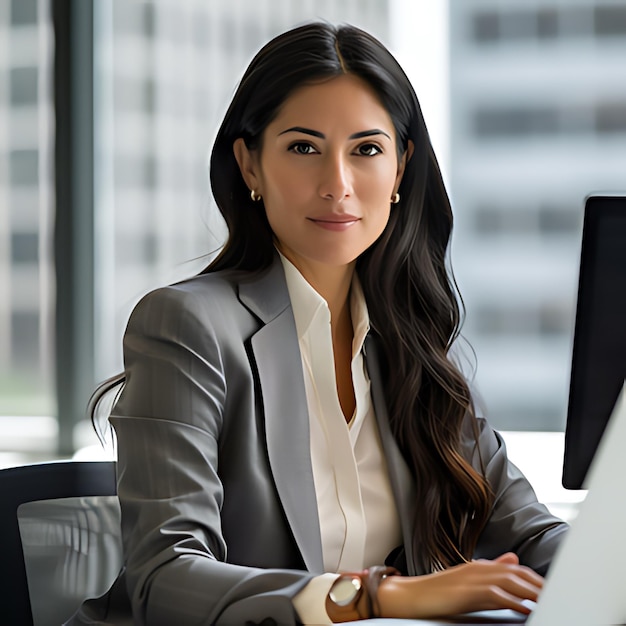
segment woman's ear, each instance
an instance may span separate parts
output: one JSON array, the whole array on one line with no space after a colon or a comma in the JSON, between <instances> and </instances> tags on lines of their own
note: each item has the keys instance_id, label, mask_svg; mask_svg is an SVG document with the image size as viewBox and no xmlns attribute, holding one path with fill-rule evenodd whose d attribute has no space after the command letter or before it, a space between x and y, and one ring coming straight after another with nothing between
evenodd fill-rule
<instances>
[{"instance_id":1,"label":"woman's ear","mask_svg":"<svg viewBox=\"0 0 626 626\"><path fill-rule=\"evenodd\" d=\"M233 144L233 151L244 181L249 189L261 193L259 186L260 182L258 172L258 165L256 152L251 150L247 147L243 138L237 138Z\"/></svg>"}]
</instances>

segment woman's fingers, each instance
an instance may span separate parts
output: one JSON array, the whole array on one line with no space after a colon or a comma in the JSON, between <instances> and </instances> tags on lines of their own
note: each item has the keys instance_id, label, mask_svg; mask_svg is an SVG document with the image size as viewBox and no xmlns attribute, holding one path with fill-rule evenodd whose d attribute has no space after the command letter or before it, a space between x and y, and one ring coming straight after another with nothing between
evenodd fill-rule
<instances>
[{"instance_id":1,"label":"woman's fingers","mask_svg":"<svg viewBox=\"0 0 626 626\"><path fill-rule=\"evenodd\" d=\"M511 599L536 601L541 591L543 584L543 579L539 577L533 572L527 572L522 569L518 571L495 572L494 574L476 582L477 586L486 588L489 593L495 593L497 598L504 597ZM513 608L507 605L500 608Z\"/></svg>"},{"instance_id":2,"label":"woman's fingers","mask_svg":"<svg viewBox=\"0 0 626 626\"><path fill-rule=\"evenodd\" d=\"M492 561L477 561L469 564L458 566L459 574L468 580L472 585L483 586L494 585L513 595L523 599L529 599L535 601L544 584L544 578L529 568L521 565L500 560Z\"/></svg>"},{"instance_id":3,"label":"woman's fingers","mask_svg":"<svg viewBox=\"0 0 626 626\"><path fill-rule=\"evenodd\" d=\"M530 614L530 609L523 601L531 598L520 599L519 595L509 593L499 586L493 586L488 589L486 594L482 603L482 608L473 610L483 610L510 609L525 614Z\"/></svg>"},{"instance_id":4,"label":"woman's fingers","mask_svg":"<svg viewBox=\"0 0 626 626\"><path fill-rule=\"evenodd\" d=\"M519 564L519 558L516 553L511 552L507 552L493 559L493 562L504 563L515 564Z\"/></svg>"},{"instance_id":5,"label":"woman's fingers","mask_svg":"<svg viewBox=\"0 0 626 626\"><path fill-rule=\"evenodd\" d=\"M506 553L492 560L481 560L475 561L472 563L482 564L484 574L493 573L499 575L505 575L507 571L511 573L513 582L518 579L524 580L531 585L538 588L539 590L543 587L544 579L532 569L525 566L519 565L519 558L513 553ZM495 564L506 566L503 568L494 568Z\"/></svg>"}]
</instances>

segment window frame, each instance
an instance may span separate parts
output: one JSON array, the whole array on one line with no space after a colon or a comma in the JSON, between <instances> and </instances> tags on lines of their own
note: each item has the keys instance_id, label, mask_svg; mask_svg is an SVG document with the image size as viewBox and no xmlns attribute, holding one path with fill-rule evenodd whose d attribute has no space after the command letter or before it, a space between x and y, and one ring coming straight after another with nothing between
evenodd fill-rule
<instances>
[{"instance_id":1,"label":"window frame","mask_svg":"<svg viewBox=\"0 0 626 626\"><path fill-rule=\"evenodd\" d=\"M55 356L55 377L58 428L57 454L70 456L75 450L74 432L76 424L84 418L87 401L95 385L94 348L94 299L95 283L94 260L94 135L93 0L52 0L51 11L55 43L53 72L55 124L54 177L55 212L54 249L56 283Z\"/></svg>"}]
</instances>

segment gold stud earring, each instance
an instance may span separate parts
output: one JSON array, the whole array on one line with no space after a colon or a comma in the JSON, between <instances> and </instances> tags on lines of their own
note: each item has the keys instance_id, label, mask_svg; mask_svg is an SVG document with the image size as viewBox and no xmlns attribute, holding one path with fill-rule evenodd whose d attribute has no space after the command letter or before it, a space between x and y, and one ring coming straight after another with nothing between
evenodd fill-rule
<instances>
[{"instance_id":1,"label":"gold stud earring","mask_svg":"<svg viewBox=\"0 0 626 626\"><path fill-rule=\"evenodd\" d=\"M400 195L399 193L395 193L392 197L391 199L391 203L394 204L398 204L400 200Z\"/></svg>"},{"instance_id":2,"label":"gold stud earring","mask_svg":"<svg viewBox=\"0 0 626 626\"><path fill-rule=\"evenodd\" d=\"M253 202L259 202L262 198L262 197L259 193L258 195L254 189L253 188L250 192L250 196Z\"/></svg>"}]
</instances>

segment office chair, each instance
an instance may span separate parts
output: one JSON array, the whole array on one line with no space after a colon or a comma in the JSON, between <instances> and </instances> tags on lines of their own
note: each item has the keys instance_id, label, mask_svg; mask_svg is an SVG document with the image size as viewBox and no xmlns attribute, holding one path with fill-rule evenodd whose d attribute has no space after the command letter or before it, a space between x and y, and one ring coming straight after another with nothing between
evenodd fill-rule
<instances>
[{"instance_id":1,"label":"office chair","mask_svg":"<svg viewBox=\"0 0 626 626\"><path fill-rule=\"evenodd\" d=\"M0 470L0 534L3 549L0 559L0 622L13 625L58 625L69 619L84 599L105 593L122 566L122 557L119 504L116 495L115 463L111 461L97 462L68 461L36 464Z\"/></svg>"}]
</instances>

